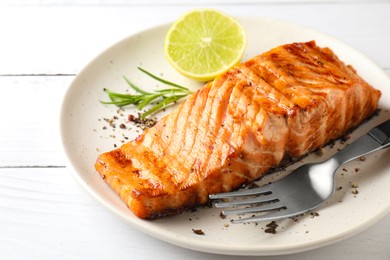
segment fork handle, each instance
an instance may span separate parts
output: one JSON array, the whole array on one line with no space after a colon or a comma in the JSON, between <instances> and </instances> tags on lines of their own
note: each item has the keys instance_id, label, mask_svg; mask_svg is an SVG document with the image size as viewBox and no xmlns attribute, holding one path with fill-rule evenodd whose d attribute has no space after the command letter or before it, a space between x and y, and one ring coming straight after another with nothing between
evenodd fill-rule
<instances>
[{"instance_id":1,"label":"fork handle","mask_svg":"<svg viewBox=\"0 0 390 260\"><path fill-rule=\"evenodd\" d=\"M372 129L366 134L359 138L351 144L347 145L344 149L337 153L334 157L339 163L341 165L360 157L384 148L390 146L390 120L389 120Z\"/></svg>"}]
</instances>

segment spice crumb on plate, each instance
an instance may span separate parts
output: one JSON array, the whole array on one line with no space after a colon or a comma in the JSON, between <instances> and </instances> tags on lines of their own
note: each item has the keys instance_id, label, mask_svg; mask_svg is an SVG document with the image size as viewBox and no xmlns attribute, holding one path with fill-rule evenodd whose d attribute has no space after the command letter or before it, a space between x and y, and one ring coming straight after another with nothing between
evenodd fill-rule
<instances>
[{"instance_id":1,"label":"spice crumb on plate","mask_svg":"<svg viewBox=\"0 0 390 260\"><path fill-rule=\"evenodd\" d=\"M205 233L200 229L192 229L193 232L198 235L205 235Z\"/></svg>"},{"instance_id":2,"label":"spice crumb on plate","mask_svg":"<svg viewBox=\"0 0 390 260\"><path fill-rule=\"evenodd\" d=\"M319 213L317 212L311 212L310 214L311 218L318 217L319 215Z\"/></svg>"},{"instance_id":3,"label":"spice crumb on plate","mask_svg":"<svg viewBox=\"0 0 390 260\"><path fill-rule=\"evenodd\" d=\"M221 211L219 215L221 219L226 219L226 215L224 215Z\"/></svg>"},{"instance_id":4,"label":"spice crumb on plate","mask_svg":"<svg viewBox=\"0 0 390 260\"><path fill-rule=\"evenodd\" d=\"M267 228L264 231L265 233L276 234L276 229L278 226L278 224L274 221L271 222L266 225Z\"/></svg>"}]
</instances>

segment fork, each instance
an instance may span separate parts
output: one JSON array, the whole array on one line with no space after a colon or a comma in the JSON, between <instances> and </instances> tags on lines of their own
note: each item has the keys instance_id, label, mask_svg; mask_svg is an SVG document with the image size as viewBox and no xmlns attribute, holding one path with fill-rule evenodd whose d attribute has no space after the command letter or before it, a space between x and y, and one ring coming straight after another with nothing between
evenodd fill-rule
<instances>
[{"instance_id":1,"label":"fork","mask_svg":"<svg viewBox=\"0 0 390 260\"><path fill-rule=\"evenodd\" d=\"M335 190L335 174L341 166L361 157L385 148L390 146L390 120L389 120L372 129L366 134L347 146L332 157L320 163L311 163L303 165L293 171L287 176L276 182L257 188L236 191L232 192L213 194L209 195L210 199L224 200L221 202L216 202L214 207L221 208L235 208L222 211L222 215L243 214L252 214L252 217L241 218L232 220L233 223L243 223L275 220L299 215L312 210L318 207L334 194Z\"/></svg>"}]
</instances>

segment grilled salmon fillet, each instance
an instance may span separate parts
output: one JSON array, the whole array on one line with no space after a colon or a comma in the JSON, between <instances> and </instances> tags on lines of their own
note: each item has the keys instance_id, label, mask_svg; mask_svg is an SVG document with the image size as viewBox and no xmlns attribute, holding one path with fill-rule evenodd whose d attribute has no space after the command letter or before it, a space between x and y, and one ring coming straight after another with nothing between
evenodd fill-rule
<instances>
[{"instance_id":1,"label":"grilled salmon fillet","mask_svg":"<svg viewBox=\"0 0 390 260\"><path fill-rule=\"evenodd\" d=\"M181 212L185 209L207 203L209 194L231 191L260 177L289 158L302 156L338 138L351 129L356 127L373 114L377 107L380 93L361 78L352 67L346 65L328 48L320 48L312 41L304 43L293 43L277 47L236 66L207 84L185 100L175 111L163 118L153 127L148 129L134 140L112 151L101 154L95 164L96 169L104 179L119 195L136 216L146 219L152 219Z\"/></svg>"}]
</instances>

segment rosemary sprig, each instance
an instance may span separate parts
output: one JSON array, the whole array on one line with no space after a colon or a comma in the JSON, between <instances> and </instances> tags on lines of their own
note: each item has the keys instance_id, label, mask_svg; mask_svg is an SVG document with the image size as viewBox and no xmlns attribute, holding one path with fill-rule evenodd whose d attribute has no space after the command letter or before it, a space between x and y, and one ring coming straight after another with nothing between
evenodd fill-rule
<instances>
[{"instance_id":1,"label":"rosemary sprig","mask_svg":"<svg viewBox=\"0 0 390 260\"><path fill-rule=\"evenodd\" d=\"M141 110L150 104L152 107L141 115L143 119L144 118L163 109L169 105L187 96L192 93L188 88L179 85L161 78L139 67L138 68L139 70L156 80L164 84L173 87L171 88L167 88L151 92L145 91L134 84L128 78L124 77L124 79L131 88L136 91L136 94L125 94L113 92L108 89L104 89L111 101L101 101L101 103L106 104L112 104L121 107L129 105L134 105L140 110Z\"/></svg>"}]
</instances>

